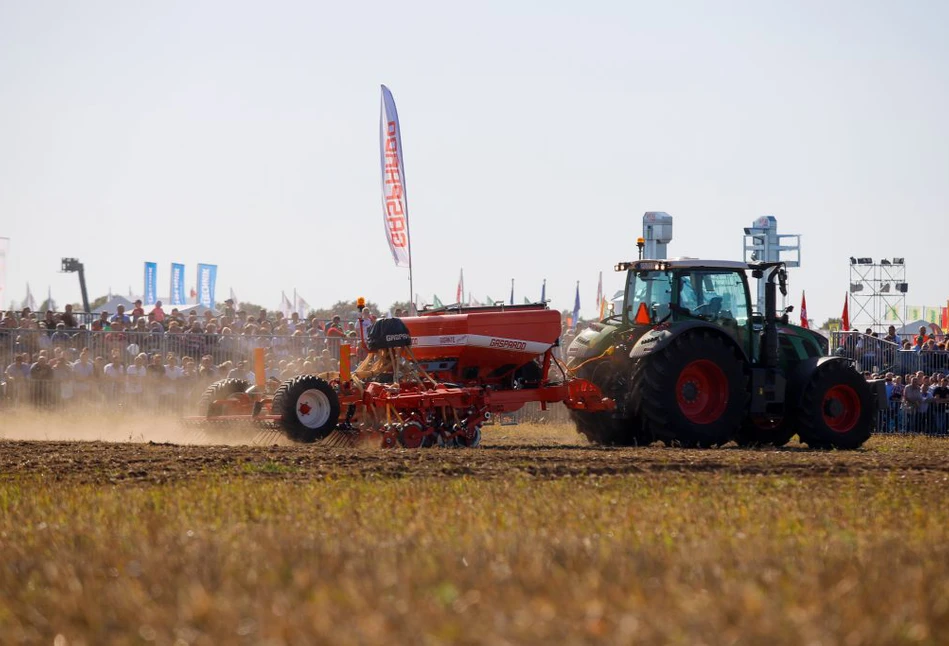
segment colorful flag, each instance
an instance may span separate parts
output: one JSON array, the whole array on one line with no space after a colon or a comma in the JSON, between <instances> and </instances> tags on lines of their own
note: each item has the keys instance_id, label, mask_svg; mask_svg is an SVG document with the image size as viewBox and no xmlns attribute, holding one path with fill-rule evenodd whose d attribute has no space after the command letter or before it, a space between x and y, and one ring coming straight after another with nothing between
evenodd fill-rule
<instances>
[{"instance_id":1,"label":"colorful flag","mask_svg":"<svg viewBox=\"0 0 949 646\"><path fill-rule=\"evenodd\" d=\"M437 295L433 295L433 306L436 308L440 308L444 307L444 306L442 302Z\"/></svg>"},{"instance_id":2,"label":"colorful flag","mask_svg":"<svg viewBox=\"0 0 949 646\"><path fill-rule=\"evenodd\" d=\"M802 299L800 312L801 326L802 327L808 330L809 326L807 314L806 299L805 294L802 290Z\"/></svg>"},{"instance_id":3,"label":"colorful flag","mask_svg":"<svg viewBox=\"0 0 949 646\"><path fill-rule=\"evenodd\" d=\"M0 310L6 305L6 278L7 258L9 246L9 238L0 237Z\"/></svg>"},{"instance_id":4,"label":"colorful flag","mask_svg":"<svg viewBox=\"0 0 949 646\"><path fill-rule=\"evenodd\" d=\"M383 84L380 123L380 133L382 188L384 212L384 220L387 238L396 266L411 268L411 249L410 245L408 215L401 135L397 110L391 93Z\"/></svg>"},{"instance_id":5,"label":"colorful flag","mask_svg":"<svg viewBox=\"0 0 949 646\"><path fill-rule=\"evenodd\" d=\"M143 298L145 306L153 304L157 301L157 262L144 262L144 291Z\"/></svg>"},{"instance_id":6,"label":"colorful flag","mask_svg":"<svg viewBox=\"0 0 949 646\"><path fill-rule=\"evenodd\" d=\"M938 324L940 319L941 312L939 308L929 307L925 307L924 319L931 324Z\"/></svg>"},{"instance_id":7,"label":"colorful flag","mask_svg":"<svg viewBox=\"0 0 949 646\"><path fill-rule=\"evenodd\" d=\"M235 310L239 309L239 301L233 289L234 288L230 288L229 293L229 299L233 302L233 306Z\"/></svg>"},{"instance_id":8,"label":"colorful flag","mask_svg":"<svg viewBox=\"0 0 949 646\"><path fill-rule=\"evenodd\" d=\"M471 292L469 292L468 305L471 307L480 307L482 304L475 298Z\"/></svg>"},{"instance_id":9,"label":"colorful flag","mask_svg":"<svg viewBox=\"0 0 949 646\"><path fill-rule=\"evenodd\" d=\"M200 263L198 266L198 301L202 306L213 309L215 302L215 292L217 265L213 265Z\"/></svg>"},{"instance_id":10,"label":"colorful flag","mask_svg":"<svg viewBox=\"0 0 949 646\"><path fill-rule=\"evenodd\" d=\"M301 319L304 319L311 308L309 304L302 297L298 295L294 288L294 309L298 314Z\"/></svg>"},{"instance_id":11,"label":"colorful flag","mask_svg":"<svg viewBox=\"0 0 949 646\"><path fill-rule=\"evenodd\" d=\"M28 281L26 287L26 298L24 302L24 307L28 307L31 311L35 312L37 308L35 300L33 296Z\"/></svg>"},{"instance_id":12,"label":"colorful flag","mask_svg":"<svg viewBox=\"0 0 949 646\"><path fill-rule=\"evenodd\" d=\"M286 317L289 318L293 310L293 305L283 290L281 293L281 299L279 311Z\"/></svg>"},{"instance_id":13,"label":"colorful flag","mask_svg":"<svg viewBox=\"0 0 949 646\"><path fill-rule=\"evenodd\" d=\"M598 308L599 306L602 313L602 309L601 305L603 297L602 278L602 271L600 271L598 281L596 298L595 302ZM603 318L601 313L600 319Z\"/></svg>"},{"instance_id":14,"label":"colorful flag","mask_svg":"<svg viewBox=\"0 0 949 646\"><path fill-rule=\"evenodd\" d=\"M885 306L884 321L899 321L900 319L898 310L896 306L890 305Z\"/></svg>"},{"instance_id":15,"label":"colorful flag","mask_svg":"<svg viewBox=\"0 0 949 646\"><path fill-rule=\"evenodd\" d=\"M185 264L175 263L171 263L170 306L181 306L186 304L185 295L185 282L184 278L185 268Z\"/></svg>"},{"instance_id":16,"label":"colorful flag","mask_svg":"<svg viewBox=\"0 0 949 646\"><path fill-rule=\"evenodd\" d=\"M577 281L575 300L572 317L571 329L575 329L579 320L580 305L579 286L579 281Z\"/></svg>"},{"instance_id":17,"label":"colorful flag","mask_svg":"<svg viewBox=\"0 0 949 646\"><path fill-rule=\"evenodd\" d=\"M845 294L845 302L841 318L842 326L843 331L850 331L849 304L849 294Z\"/></svg>"},{"instance_id":18,"label":"colorful flag","mask_svg":"<svg viewBox=\"0 0 949 646\"><path fill-rule=\"evenodd\" d=\"M461 304L464 302L464 294L465 292L464 287L463 268L460 271L459 279L456 291L456 303Z\"/></svg>"},{"instance_id":19,"label":"colorful flag","mask_svg":"<svg viewBox=\"0 0 949 646\"><path fill-rule=\"evenodd\" d=\"M941 308L941 326L944 330L949 328L949 301L947 301L947 307Z\"/></svg>"},{"instance_id":20,"label":"colorful flag","mask_svg":"<svg viewBox=\"0 0 949 646\"><path fill-rule=\"evenodd\" d=\"M606 299L601 297L600 303L599 314L599 319L603 321L606 317L606 313L608 308L608 303Z\"/></svg>"},{"instance_id":21,"label":"colorful flag","mask_svg":"<svg viewBox=\"0 0 949 646\"><path fill-rule=\"evenodd\" d=\"M908 322L914 322L919 320L923 318L923 308L919 306L907 306L907 314Z\"/></svg>"},{"instance_id":22,"label":"colorful flag","mask_svg":"<svg viewBox=\"0 0 949 646\"><path fill-rule=\"evenodd\" d=\"M540 302L545 304L546 300L546 279L544 279L542 284L542 288Z\"/></svg>"}]
</instances>

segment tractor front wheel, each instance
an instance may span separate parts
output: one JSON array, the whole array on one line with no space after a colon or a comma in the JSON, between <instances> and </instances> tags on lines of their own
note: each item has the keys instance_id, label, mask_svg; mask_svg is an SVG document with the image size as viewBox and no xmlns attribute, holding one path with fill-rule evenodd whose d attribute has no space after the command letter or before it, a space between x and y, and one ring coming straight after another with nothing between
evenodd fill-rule
<instances>
[{"instance_id":1,"label":"tractor front wheel","mask_svg":"<svg viewBox=\"0 0 949 646\"><path fill-rule=\"evenodd\" d=\"M308 443L325 438L337 425L340 413L340 404L337 394L327 382L313 375L300 375L281 384L274 396L272 403L273 414L281 416L281 425L289 438L295 441Z\"/></svg>"},{"instance_id":2,"label":"tractor front wheel","mask_svg":"<svg viewBox=\"0 0 949 646\"><path fill-rule=\"evenodd\" d=\"M747 395L745 385L745 373L742 361L720 337L708 332L685 334L675 339L666 347L645 359L646 363L642 372L640 406L648 431L666 444L702 448L721 445L730 441L737 430L745 413Z\"/></svg>"}]
</instances>

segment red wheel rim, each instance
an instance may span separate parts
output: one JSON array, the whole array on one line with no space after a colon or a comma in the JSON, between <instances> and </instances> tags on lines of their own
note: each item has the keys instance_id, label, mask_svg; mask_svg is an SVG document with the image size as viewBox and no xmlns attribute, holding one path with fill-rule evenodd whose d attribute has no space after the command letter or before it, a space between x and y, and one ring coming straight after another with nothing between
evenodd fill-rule
<instances>
[{"instance_id":1,"label":"red wheel rim","mask_svg":"<svg viewBox=\"0 0 949 646\"><path fill-rule=\"evenodd\" d=\"M697 424L709 424L718 420L723 414L728 404L729 390L726 376L720 367L710 360L696 360L685 366L679 376L676 386L677 402L682 413L690 422Z\"/></svg>"},{"instance_id":2,"label":"red wheel rim","mask_svg":"<svg viewBox=\"0 0 949 646\"><path fill-rule=\"evenodd\" d=\"M409 448L420 448L424 440L424 435L422 427L418 424L413 422L404 425L401 432L401 440L404 447Z\"/></svg>"},{"instance_id":3,"label":"red wheel rim","mask_svg":"<svg viewBox=\"0 0 949 646\"><path fill-rule=\"evenodd\" d=\"M845 433L853 429L859 421L861 410L861 403L858 394L851 386L840 384L832 387L825 393L822 404L823 419L828 428L837 433Z\"/></svg>"}]
</instances>

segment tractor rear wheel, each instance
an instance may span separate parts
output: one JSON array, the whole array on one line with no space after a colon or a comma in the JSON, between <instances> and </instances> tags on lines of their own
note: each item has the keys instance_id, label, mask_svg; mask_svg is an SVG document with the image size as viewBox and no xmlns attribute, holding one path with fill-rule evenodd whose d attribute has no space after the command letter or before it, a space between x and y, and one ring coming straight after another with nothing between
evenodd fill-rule
<instances>
[{"instance_id":1,"label":"tractor rear wheel","mask_svg":"<svg viewBox=\"0 0 949 646\"><path fill-rule=\"evenodd\" d=\"M220 407L213 405L215 401L227 398L234 394L244 392L249 388L249 384L245 379L231 378L227 378L213 383L209 385L199 400L198 409L199 414L210 417L220 414Z\"/></svg>"},{"instance_id":2,"label":"tractor rear wheel","mask_svg":"<svg viewBox=\"0 0 949 646\"><path fill-rule=\"evenodd\" d=\"M295 441L308 443L325 438L337 425L340 413L340 404L337 394L327 382L315 376L309 375L301 375L282 383L273 397L272 412L281 416L281 426L289 438Z\"/></svg>"},{"instance_id":3,"label":"tractor rear wheel","mask_svg":"<svg viewBox=\"0 0 949 646\"><path fill-rule=\"evenodd\" d=\"M675 339L666 347L645 359L639 401L646 428L666 444L702 448L721 445L730 441L737 430L745 413L747 395L743 362L721 338L707 331L682 335Z\"/></svg>"},{"instance_id":4,"label":"tractor rear wheel","mask_svg":"<svg viewBox=\"0 0 949 646\"><path fill-rule=\"evenodd\" d=\"M747 417L742 423L734 438L736 443L742 447L749 447L768 446L781 447L787 444L796 433L793 427L789 422L787 418L775 419Z\"/></svg>"},{"instance_id":5,"label":"tractor rear wheel","mask_svg":"<svg viewBox=\"0 0 949 646\"><path fill-rule=\"evenodd\" d=\"M804 386L796 416L797 431L802 441L812 448L853 450L863 445L870 436L874 413L871 391L864 378L843 361L831 361L821 365Z\"/></svg>"}]
</instances>

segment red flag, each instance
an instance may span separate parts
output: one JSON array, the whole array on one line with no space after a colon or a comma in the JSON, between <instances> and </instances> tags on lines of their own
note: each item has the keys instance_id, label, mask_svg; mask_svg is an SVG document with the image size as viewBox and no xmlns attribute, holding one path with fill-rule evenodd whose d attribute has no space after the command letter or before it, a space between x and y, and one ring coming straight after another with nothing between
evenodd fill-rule
<instances>
[{"instance_id":1,"label":"red flag","mask_svg":"<svg viewBox=\"0 0 949 646\"><path fill-rule=\"evenodd\" d=\"M941 308L941 326L944 330L949 329L949 307Z\"/></svg>"},{"instance_id":2,"label":"red flag","mask_svg":"<svg viewBox=\"0 0 949 646\"><path fill-rule=\"evenodd\" d=\"M460 271L459 279L456 291L456 303L461 304L464 302L464 289L463 268Z\"/></svg>"},{"instance_id":3,"label":"red flag","mask_svg":"<svg viewBox=\"0 0 949 646\"><path fill-rule=\"evenodd\" d=\"M845 302L842 315L842 330L846 331L850 330L849 307L849 295L845 293Z\"/></svg>"},{"instance_id":4,"label":"red flag","mask_svg":"<svg viewBox=\"0 0 949 646\"><path fill-rule=\"evenodd\" d=\"M802 290L802 300L800 312L801 321L800 325L807 330L809 327L807 313L805 293Z\"/></svg>"}]
</instances>

